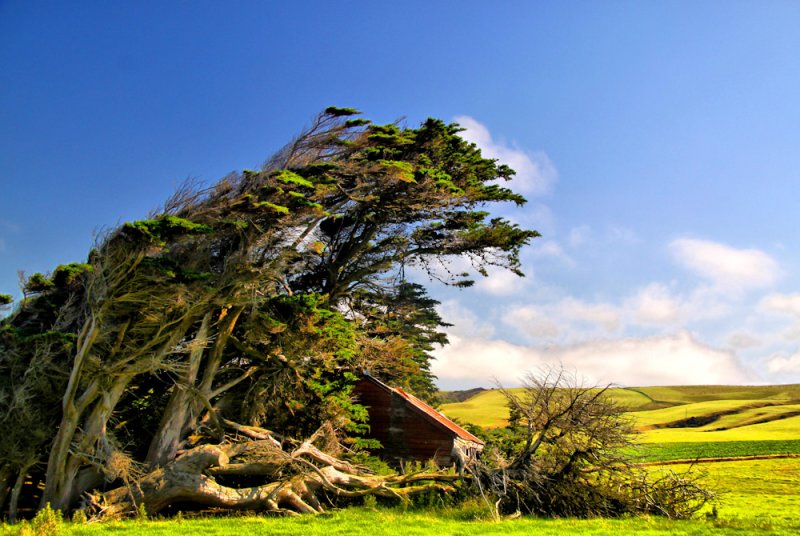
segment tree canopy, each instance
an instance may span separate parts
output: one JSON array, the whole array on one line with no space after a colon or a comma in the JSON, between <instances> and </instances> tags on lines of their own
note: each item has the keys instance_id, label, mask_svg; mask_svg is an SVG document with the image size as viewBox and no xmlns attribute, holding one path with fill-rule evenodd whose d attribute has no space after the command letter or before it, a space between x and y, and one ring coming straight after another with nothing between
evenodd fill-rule
<instances>
[{"instance_id":1,"label":"tree canopy","mask_svg":"<svg viewBox=\"0 0 800 536\"><path fill-rule=\"evenodd\" d=\"M430 367L432 345L445 343L444 324L423 287L404 278L411 266L445 283L465 288L473 284L468 274L439 269L455 257L467 258L480 275L495 265L521 275L519 249L539 234L492 215L488 208L497 203L525 204L525 199L503 184L515 173L460 137L460 127L430 118L418 127L372 124L353 109L330 107L259 169L231 174L207 189L188 183L147 219L126 223L101 238L84 263L60 266L50 274L33 274L24 285L24 298L0 327L0 403L4 417L0 442L1 499L13 516L19 499L30 505L40 492L22 482L31 473L45 484L40 503L67 511L88 502L101 510L126 511L143 502L151 512L186 499L237 509L250 504L239 487L223 483L224 465L236 456L260 481L261 509L316 510L313 496L275 483L286 468L315 464L316 486L384 488L389 480L362 481L310 442L301 442L324 424L349 436L363 432L367 413L348 396L360 370L377 370L425 398L435 392Z\"/></svg>"}]
</instances>

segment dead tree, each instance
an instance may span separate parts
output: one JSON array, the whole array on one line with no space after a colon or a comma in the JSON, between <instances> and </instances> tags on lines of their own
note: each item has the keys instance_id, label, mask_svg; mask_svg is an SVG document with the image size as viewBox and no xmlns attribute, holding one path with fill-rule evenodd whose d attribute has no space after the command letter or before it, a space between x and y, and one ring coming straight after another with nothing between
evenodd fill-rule
<instances>
[{"instance_id":1,"label":"dead tree","mask_svg":"<svg viewBox=\"0 0 800 536\"><path fill-rule=\"evenodd\" d=\"M516 421L495 444L499 445L470 470L495 499L495 515L521 513L550 516L592 517L647 513L677 518L690 517L716 496L701 485L701 475L692 471L682 474L668 472L661 474L643 469L636 464L631 420L608 395L608 387L586 387L562 367L553 367L525 375L521 392L500 388Z\"/></svg>"}]
</instances>

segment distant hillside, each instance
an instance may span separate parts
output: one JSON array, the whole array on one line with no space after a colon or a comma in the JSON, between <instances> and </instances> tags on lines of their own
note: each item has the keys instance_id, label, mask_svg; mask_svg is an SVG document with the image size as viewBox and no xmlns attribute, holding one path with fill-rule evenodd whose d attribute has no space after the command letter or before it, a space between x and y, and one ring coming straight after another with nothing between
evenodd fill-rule
<instances>
[{"instance_id":1,"label":"distant hillside","mask_svg":"<svg viewBox=\"0 0 800 536\"><path fill-rule=\"evenodd\" d=\"M631 412L643 426L651 429L664 427L679 428L701 422L708 424L723 419L728 420L739 418L751 425L776 419L781 420L794 417L792 404L800 404L800 384L757 386L671 386L612 388L607 391L608 395L627 411ZM458 391L458 398L442 398L441 411L449 417L464 422L487 427L505 426L508 416L505 398L499 390L476 389L468 391ZM711 403L715 401L732 401L728 404L710 405L708 413L703 403ZM716 430L723 424L718 422Z\"/></svg>"},{"instance_id":2,"label":"distant hillside","mask_svg":"<svg viewBox=\"0 0 800 536\"><path fill-rule=\"evenodd\" d=\"M474 388L468 390L446 391L441 391L437 394L442 404L457 403L463 402L487 390L483 388Z\"/></svg>"}]
</instances>

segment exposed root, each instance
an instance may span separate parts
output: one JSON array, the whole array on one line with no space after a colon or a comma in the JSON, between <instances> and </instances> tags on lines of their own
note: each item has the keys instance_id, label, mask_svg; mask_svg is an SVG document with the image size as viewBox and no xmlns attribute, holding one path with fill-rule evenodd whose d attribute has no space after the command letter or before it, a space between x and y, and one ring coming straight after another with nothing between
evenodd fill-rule
<instances>
[{"instance_id":1,"label":"exposed root","mask_svg":"<svg viewBox=\"0 0 800 536\"><path fill-rule=\"evenodd\" d=\"M432 490L451 492L455 490L449 483L459 479L456 474L438 471L401 475L397 474L378 476L316 448L313 437L288 454L268 439L228 445L202 445L186 451L177 459L165 467L156 469L139 479L135 486L124 486L102 493L93 494L89 499L88 513L97 518L111 519L136 515L138 504L143 504L148 513L155 514L174 504L189 503L230 510L256 510L284 514L319 514L325 511L320 492L326 497L355 497L374 495L403 500L412 495ZM264 484L241 487L220 484L217 477L234 477L261 478Z\"/></svg>"}]
</instances>

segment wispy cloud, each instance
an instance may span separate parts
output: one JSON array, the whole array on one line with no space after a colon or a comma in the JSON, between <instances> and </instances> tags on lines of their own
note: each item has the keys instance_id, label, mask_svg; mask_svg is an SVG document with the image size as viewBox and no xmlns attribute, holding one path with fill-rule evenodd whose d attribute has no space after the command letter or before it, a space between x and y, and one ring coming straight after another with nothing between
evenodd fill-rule
<instances>
[{"instance_id":1,"label":"wispy cloud","mask_svg":"<svg viewBox=\"0 0 800 536\"><path fill-rule=\"evenodd\" d=\"M765 252L755 249L738 249L721 243L704 240L683 238L671 241L669 248L676 261L685 268L710 282L719 289L732 290L744 290L768 287L776 282L782 274L777 261Z\"/></svg>"},{"instance_id":2,"label":"wispy cloud","mask_svg":"<svg viewBox=\"0 0 800 536\"><path fill-rule=\"evenodd\" d=\"M780 377L782 382L793 381L800 380L800 352L788 356L779 354L772 356L766 360L766 367L769 373Z\"/></svg>"},{"instance_id":3,"label":"wispy cloud","mask_svg":"<svg viewBox=\"0 0 800 536\"><path fill-rule=\"evenodd\" d=\"M786 294L773 293L763 298L759 303L759 309L766 312L785 314L800 317L800 293Z\"/></svg>"},{"instance_id":4,"label":"wispy cloud","mask_svg":"<svg viewBox=\"0 0 800 536\"><path fill-rule=\"evenodd\" d=\"M625 307L628 311L633 321L642 324L672 325L678 322L680 318L681 304L666 285L656 282L648 285L635 292L625 303Z\"/></svg>"},{"instance_id":5,"label":"wispy cloud","mask_svg":"<svg viewBox=\"0 0 800 536\"><path fill-rule=\"evenodd\" d=\"M564 297L555 301L539 305L520 305L509 307L501 319L503 323L515 329L524 339L541 343L572 343L600 336L607 336L618 332L623 324L620 311L612 305L603 303L590 303L571 297Z\"/></svg>"},{"instance_id":6,"label":"wispy cloud","mask_svg":"<svg viewBox=\"0 0 800 536\"><path fill-rule=\"evenodd\" d=\"M482 292L497 296L506 296L523 291L526 285L528 280L519 276L508 270L499 268L490 268L488 271L488 277L476 276L476 289Z\"/></svg>"},{"instance_id":7,"label":"wispy cloud","mask_svg":"<svg viewBox=\"0 0 800 536\"><path fill-rule=\"evenodd\" d=\"M563 247L556 240L540 240L533 243L528 250L527 255L537 260L548 259L554 259L559 261L567 267L575 267L577 262L564 251Z\"/></svg>"},{"instance_id":8,"label":"wispy cloud","mask_svg":"<svg viewBox=\"0 0 800 536\"><path fill-rule=\"evenodd\" d=\"M513 144L510 145L503 140L495 140L486 126L470 116L462 115L455 118L456 122L466 129L461 135L465 139L476 144L481 150L484 156L496 159L501 163L509 166L517 172L513 182L516 189L525 194L539 195L549 193L557 179L557 172L555 166L546 154L540 151L530 153Z\"/></svg>"}]
</instances>

